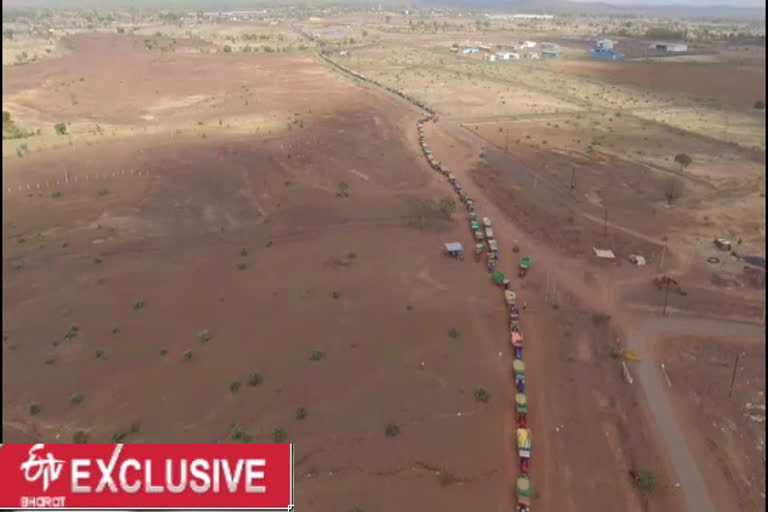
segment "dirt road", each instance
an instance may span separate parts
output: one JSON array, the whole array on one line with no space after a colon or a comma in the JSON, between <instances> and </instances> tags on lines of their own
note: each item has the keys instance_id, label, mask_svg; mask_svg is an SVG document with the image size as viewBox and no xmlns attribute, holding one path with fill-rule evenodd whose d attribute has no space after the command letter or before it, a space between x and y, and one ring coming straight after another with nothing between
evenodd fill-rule
<instances>
[{"instance_id":1,"label":"dirt road","mask_svg":"<svg viewBox=\"0 0 768 512\"><path fill-rule=\"evenodd\" d=\"M765 329L760 325L693 318L668 318L652 317L637 323L628 332L628 346L641 356L642 360L633 367L646 396L651 413L662 434L668 457L676 473L689 510L699 512L714 511L712 503L702 476L690 452L686 441L678 426L665 389L668 385L649 348L650 341L666 333L701 335L706 336L715 333L728 337L740 337L765 341Z\"/></svg>"}]
</instances>

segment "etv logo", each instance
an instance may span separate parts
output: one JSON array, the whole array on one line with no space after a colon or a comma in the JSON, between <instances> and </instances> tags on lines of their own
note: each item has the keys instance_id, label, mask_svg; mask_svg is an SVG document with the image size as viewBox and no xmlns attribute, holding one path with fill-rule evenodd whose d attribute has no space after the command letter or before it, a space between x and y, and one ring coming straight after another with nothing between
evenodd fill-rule
<instances>
[{"instance_id":1,"label":"etv logo","mask_svg":"<svg viewBox=\"0 0 768 512\"><path fill-rule=\"evenodd\" d=\"M52 482L56 481L59 477L63 468L64 462L55 458L49 451L44 458L38 459L36 452L44 448L44 444L40 443L34 445L29 451L29 458L25 462L21 464L20 470L24 472L24 478L29 482L34 482L43 479L43 490L46 491Z\"/></svg>"}]
</instances>

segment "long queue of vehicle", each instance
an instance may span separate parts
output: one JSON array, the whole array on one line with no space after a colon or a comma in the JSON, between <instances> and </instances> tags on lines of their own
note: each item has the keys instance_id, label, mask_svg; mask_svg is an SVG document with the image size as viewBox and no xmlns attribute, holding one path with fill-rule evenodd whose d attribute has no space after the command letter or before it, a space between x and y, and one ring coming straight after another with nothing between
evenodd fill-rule
<instances>
[{"instance_id":1,"label":"long queue of vehicle","mask_svg":"<svg viewBox=\"0 0 768 512\"><path fill-rule=\"evenodd\" d=\"M520 313L515 292L510 289L510 281L503 273L496 271L496 263L499 258L498 245L494 237L491 219L487 217L482 217L482 230L479 222L474 202L448 168L437 159L426 142L424 134L424 123L437 121L434 111L422 103L401 91L385 86L362 74L346 68L324 55L319 56L341 71L358 79L383 88L397 95L423 110L428 114L417 121L417 131L422 152L431 168L444 176L468 211L469 222L475 241L475 260L480 261L485 256L486 264L494 284L503 289L504 298L509 316L509 331L511 347L514 353L513 368L516 389L515 402L517 417L516 441L519 459L519 473L517 481L517 512L530 512L532 495L529 468L531 457L531 432L528 426L528 404L526 392L526 372L523 357L523 338L520 326ZM524 278L531 263L530 258L523 257L519 265L518 278Z\"/></svg>"}]
</instances>

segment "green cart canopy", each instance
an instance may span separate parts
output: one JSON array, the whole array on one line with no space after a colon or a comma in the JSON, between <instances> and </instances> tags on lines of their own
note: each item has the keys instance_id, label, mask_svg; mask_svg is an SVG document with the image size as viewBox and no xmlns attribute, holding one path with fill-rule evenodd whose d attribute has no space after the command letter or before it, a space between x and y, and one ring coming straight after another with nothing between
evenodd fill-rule
<instances>
[{"instance_id":1,"label":"green cart canopy","mask_svg":"<svg viewBox=\"0 0 768 512\"><path fill-rule=\"evenodd\" d=\"M505 280L505 276L503 273L499 272L494 272L492 277L494 282L498 284L503 284Z\"/></svg>"},{"instance_id":2,"label":"green cart canopy","mask_svg":"<svg viewBox=\"0 0 768 512\"><path fill-rule=\"evenodd\" d=\"M521 268L525 268L525 269L529 268L529 267L531 263L531 258L529 257L523 257L520 264Z\"/></svg>"}]
</instances>

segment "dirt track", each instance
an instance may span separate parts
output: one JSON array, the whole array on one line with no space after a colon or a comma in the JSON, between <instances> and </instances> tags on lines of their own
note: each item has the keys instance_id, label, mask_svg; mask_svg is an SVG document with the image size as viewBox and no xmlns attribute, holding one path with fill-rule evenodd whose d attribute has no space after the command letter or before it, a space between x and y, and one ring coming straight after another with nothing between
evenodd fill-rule
<instances>
[{"instance_id":1,"label":"dirt track","mask_svg":"<svg viewBox=\"0 0 768 512\"><path fill-rule=\"evenodd\" d=\"M667 454L674 467L687 502L688 510L699 512L706 512L715 510L703 479L693 457L689 451L689 445L680 430L666 390L667 384L662 372L649 346L653 340L669 333L706 336L715 333L719 336L752 339L756 343L765 343L765 328L754 324L747 324L691 318L662 318L655 317L634 323L628 332L628 346L639 354L643 360L633 365L648 401L650 411L663 435Z\"/></svg>"}]
</instances>

